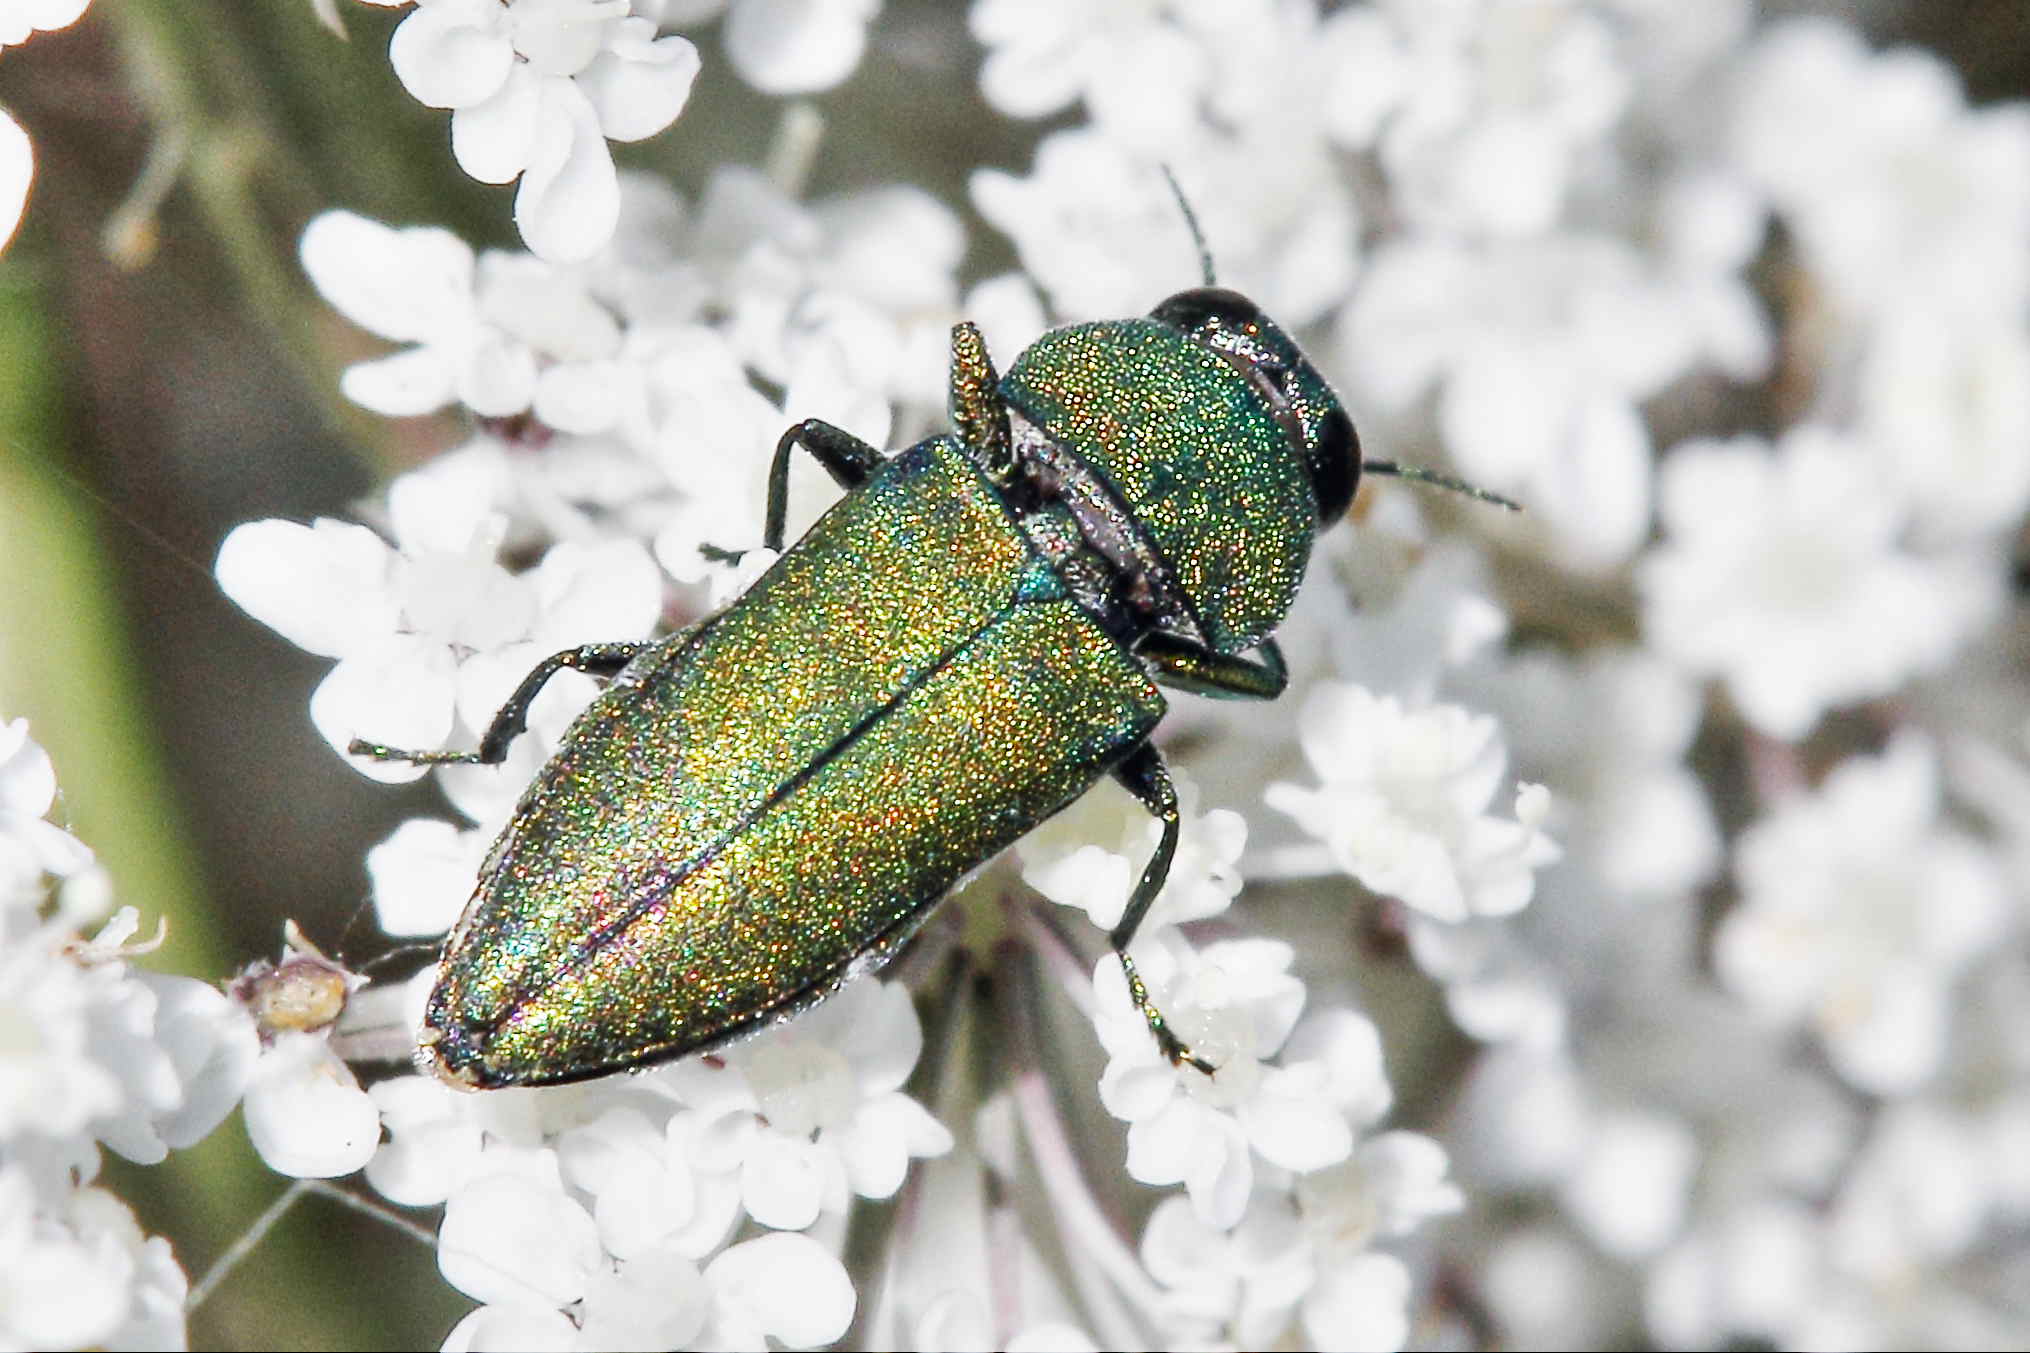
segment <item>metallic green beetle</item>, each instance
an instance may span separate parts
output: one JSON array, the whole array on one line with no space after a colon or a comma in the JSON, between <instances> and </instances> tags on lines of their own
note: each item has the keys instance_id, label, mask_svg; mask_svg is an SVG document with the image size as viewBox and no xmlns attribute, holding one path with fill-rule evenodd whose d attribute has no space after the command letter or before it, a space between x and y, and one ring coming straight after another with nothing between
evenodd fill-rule
<instances>
[{"instance_id":1,"label":"metallic green beetle","mask_svg":"<svg viewBox=\"0 0 2030 1353\"><path fill-rule=\"evenodd\" d=\"M1126 952L1169 867L1178 831L1178 797L1150 736L1167 709L1159 684L1220 696L1274 699L1287 679L1272 633L1290 608L1318 529L1346 513L1363 466L1354 429L1329 388L1290 340L1245 297L1208 285L1174 295L1144 319L1078 325L1045 334L998 379L975 327L955 328L951 388L954 431L887 458L843 430L808 420L782 436L771 468L766 542L781 549L790 456L802 446L850 492L741 597L721 612L654 644L594 644L553 656L528 676L472 753L413 753L357 742L354 752L421 763L501 761L541 684L563 667L613 677L532 784L482 867L474 897L446 942L419 1041L423 1058L449 1083L474 1088L568 1082L714 1048L805 1008L894 953L957 881L1112 773L1163 823L1162 837L1110 939L1151 1030L1170 1058L1211 1071L1165 1026Z\"/></svg>"}]
</instances>

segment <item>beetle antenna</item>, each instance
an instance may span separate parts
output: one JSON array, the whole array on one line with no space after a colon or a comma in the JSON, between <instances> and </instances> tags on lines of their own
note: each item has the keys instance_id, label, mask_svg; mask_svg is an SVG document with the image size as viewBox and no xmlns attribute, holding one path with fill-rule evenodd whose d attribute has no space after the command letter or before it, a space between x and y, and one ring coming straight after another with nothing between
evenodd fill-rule
<instances>
[{"instance_id":1,"label":"beetle antenna","mask_svg":"<svg viewBox=\"0 0 2030 1353\"><path fill-rule=\"evenodd\" d=\"M1199 256L1204 285L1209 288L1217 285L1213 260L1196 216L1175 175L1167 164L1159 164L1159 168L1171 191L1182 213Z\"/></svg>"},{"instance_id":2,"label":"beetle antenna","mask_svg":"<svg viewBox=\"0 0 2030 1353\"><path fill-rule=\"evenodd\" d=\"M1447 489L1516 512L1522 511L1520 504L1508 498L1447 475L1426 469L1401 465L1389 461L1365 460L1361 467L1362 473L1386 475Z\"/></svg>"}]
</instances>

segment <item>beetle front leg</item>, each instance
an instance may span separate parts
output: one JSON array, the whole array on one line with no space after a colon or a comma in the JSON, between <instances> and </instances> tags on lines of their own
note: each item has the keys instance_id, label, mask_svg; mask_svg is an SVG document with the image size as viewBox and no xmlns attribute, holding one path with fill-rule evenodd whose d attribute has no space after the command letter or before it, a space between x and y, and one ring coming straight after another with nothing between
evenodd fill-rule
<instances>
[{"instance_id":1,"label":"beetle front leg","mask_svg":"<svg viewBox=\"0 0 2030 1353\"><path fill-rule=\"evenodd\" d=\"M1188 1064L1209 1076L1217 1069L1197 1055L1178 1037L1151 999L1128 950L1143 919L1167 879L1179 836L1180 810L1175 787L1158 750L1147 741L1114 771L1116 778L1163 824L1161 837L1132 894L1120 922L1108 937L1123 967L1131 997L1165 1056L1174 1064Z\"/></svg>"},{"instance_id":2,"label":"beetle front leg","mask_svg":"<svg viewBox=\"0 0 2030 1353\"><path fill-rule=\"evenodd\" d=\"M1154 679L1168 686L1217 698L1274 700L1282 694L1288 683L1287 665L1275 640L1266 639L1252 651L1260 655L1260 661L1221 653L1156 630L1147 635L1134 651L1152 666Z\"/></svg>"},{"instance_id":3,"label":"beetle front leg","mask_svg":"<svg viewBox=\"0 0 2030 1353\"><path fill-rule=\"evenodd\" d=\"M526 729L528 710L543 686L558 672L567 668L605 677L618 674L648 644L615 642L586 645L555 654L530 671L494 717L475 752L402 750L356 738L348 746L349 753L386 761L404 761L418 765L473 764L497 765L504 761L510 742Z\"/></svg>"},{"instance_id":4,"label":"beetle front leg","mask_svg":"<svg viewBox=\"0 0 2030 1353\"><path fill-rule=\"evenodd\" d=\"M781 551L787 516L790 455L801 444L841 487L849 491L862 485L883 462L879 451L861 439L823 420L807 419L789 428L779 440L770 469L764 543L767 549Z\"/></svg>"}]
</instances>

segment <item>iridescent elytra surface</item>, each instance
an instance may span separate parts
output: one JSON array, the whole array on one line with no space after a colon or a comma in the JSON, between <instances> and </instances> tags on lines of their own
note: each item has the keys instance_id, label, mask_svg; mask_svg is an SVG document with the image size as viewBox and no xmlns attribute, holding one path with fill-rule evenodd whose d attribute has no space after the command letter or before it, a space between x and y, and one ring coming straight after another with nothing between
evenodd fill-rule
<instances>
[{"instance_id":1,"label":"iridescent elytra surface","mask_svg":"<svg viewBox=\"0 0 2030 1353\"><path fill-rule=\"evenodd\" d=\"M474 895L445 947L419 1039L422 1058L450 1083L470 1088L567 1082L717 1047L805 1007L893 953L957 881L1112 773L1163 823L1164 835L1111 939L1154 1036L1171 1057L1204 1067L1151 1006L1125 949L1164 878L1176 840L1177 797L1150 736L1167 707L1158 683L1216 695L1273 699L1285 681L1270 635L1291 602L1318 526L1343 514L1361 466L1350 423L1301 353L1241 296L1207 287L1173 296L1149 319L1078 326L1044 336L1000 382L970 324L954 330L951 436L932 438L886 460L848 433L813 420L784 434L772 472L768 534L779 547L789 456L807 450L851 491L724 611L652 645L594 644L556 656L529 676L473 753L416 753L357 743L355 751L422 762L499 761L544 679L565 666L613 677L527 791L482 868Z\"/></svg>"}]
</instances>

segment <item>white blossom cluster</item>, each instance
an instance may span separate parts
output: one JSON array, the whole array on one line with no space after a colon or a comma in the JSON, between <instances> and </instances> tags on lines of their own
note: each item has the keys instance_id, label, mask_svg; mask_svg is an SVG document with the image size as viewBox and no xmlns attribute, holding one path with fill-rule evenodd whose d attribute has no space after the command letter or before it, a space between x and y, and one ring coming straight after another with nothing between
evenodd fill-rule
<instances>
[{"instance_id":1,"label":"white blossom cluster","mask_svg":"<svg viewBox=\"0 0 2030 1353\"><path fill-rule=\"evenodd\" d=\"M438 1268L475 1306L445 1348L932 1347L1956 1347L2018 1344L2030 1258L2030 968L2030 695L2007 591L2030 497L2030 105L1970 106L1950 66L1824 18L1768 20L1747 0L976 1L964 10L985 106L1011 121L1054 120L1026 169L974 168L970 204L1013 243L1022 271L975 280L956 207L902 181L807 201L788 170L812 144L715 170L693 198L614 165L609 146L670 128L710 53L677 33L714 20L727 62L759 92L797 96L845 82L880 31L875 0L415 0L389 51L408 92L449 111L457 165L516 191L523 251L478 251L448 231L327 211L301 237L303 270L334 310L390 347L336 377L349 400L388 419L447 414L469 433L343 521L245 523L220 548L218 583L247 613L331 664L308 713L328 742L469 749L524 673L561 648L661 635L728 602L758 574L767 456L791 422L820 416L884 447L942 428L949 326L974 318L1003 369L1049 323L1135 316L1212 268L1304 341L1378 459L1455 471L1523 512L1383 481L1323 536L1283 640L1292 687L1277 705L1176 699L1161 735L1183 798L1181 846L1133 955L1152 999L1212 1073L1164 1058L1104 942L1162 832L1132 796L1106 783L969 880L894 971L716 1055L577 1086L467 1094L366 1060L405 1052L429 981L366 987L300 941L220 991L129 969L131 914L77 941L103 909L86 853L45 819L54 784L16 724L0 744L0 1026L35 1029L32 1055L1 1044L0 1187L33 1208L0 1207L0 1344L169 1343L180 1334L183 1275L90 1180L98 1141L143 1161L205 1133L237 1102L267 1163L299 1179L354 1175L396 1207L435 1210ZM455 923L488 846L597 683L560 673L498 768L348 760L376 780L436 779L450 811L404 824L365 861L383 931L429 939ZM791 477L792 539L838 492L800 458ZM20 1273L111 1292L90 1329Z\"/></svg>"},{"instance_id":2,"label":"white blossom cluster","mask_svg":"<svg viewBox=\"0 0 2030 1353\"><path fill-rule=\"evenodd\" d=\"M611 242L620 215L621 185L608 143L640 141L666 130L683 111L702 60L691 40L659 28L692 25L723 14L727 59L754 88L776 95L813 93L836 86L857 67L880 0L665 0L365 0L371 4L411 8L390 39L389 60L407 92L426 106L451 110L451 145L459 167L479 182L517 185L513 216L522 239L534 254L551 262L583 261Z\"/></svg>"},{"instance_id":3,"label":"white blossom cluster","mask_svg":"<svg viewBox=\"0 0 2030 1353\"><path fill-rule=\"evenodd\" d=\"M155 974L130 966L128 958L153 946L135 942L140 917L132 906L112 910L108 880L89 849L49 818L58 788L50 760L19 719L0 724L0 1346L28 1349L182 1347L187 1279L165 1238L146 1236L125 1203L97 1183L101 1145L150 1165L205 1136L232 1110L258 1052L254 1024L222 992L196 979Z\"/></svg>"}]
</instances>

